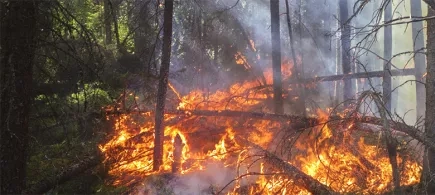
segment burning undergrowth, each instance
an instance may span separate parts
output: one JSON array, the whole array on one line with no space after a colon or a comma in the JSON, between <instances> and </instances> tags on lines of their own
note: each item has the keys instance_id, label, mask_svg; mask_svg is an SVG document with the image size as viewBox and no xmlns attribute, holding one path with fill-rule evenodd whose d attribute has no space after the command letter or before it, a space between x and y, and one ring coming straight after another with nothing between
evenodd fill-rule
<instances>
[{"instance_id":1,"label":"burning undergrowth","mask_svg":"<svg viewBox=\"0 0 435 195\"><path fill-rule=\"evenodd\" d=\"M165 117L164 162L159 171L153 171L152 164L154 117L152 112L133 112L107 116L114 123L114 135L104 144L99 147L105 155L111 178L108 182L117 186L141 186L136 190L153 194L159 185L161 190L168 190L176 194L192 192L207 194L277 194L302 194L313 193L317 188L342 193L358 193L369 194L385 192L392 189L392 176L391 167L383 142L370 134L366 135L339 124L327 123L329 113L320 110L314 114L318 119L318 124L325 124L299 130L294 128L294 121L267 117L261 118L240 114L252 112L270 112L269 108L264 106L263 102L271 98L272 94L269 89L262 87L257 80L234 84L227 90L221 90L211 94L205 94L201 91L193 91L185 96L178 96L178 111L168 111ZM401 152L398 157L402 185L410 185L419 181L420 167L418 163L408 156L406 152ZM158 176L172 172L176 163L178 164L176 176L160 177ZM271 70L264 72L267 83L271 84ZM287 77L291 76L291 65L287 64L284 69ZM234 111L231 116L227 111Z\"/></svg>"}]
</instances>

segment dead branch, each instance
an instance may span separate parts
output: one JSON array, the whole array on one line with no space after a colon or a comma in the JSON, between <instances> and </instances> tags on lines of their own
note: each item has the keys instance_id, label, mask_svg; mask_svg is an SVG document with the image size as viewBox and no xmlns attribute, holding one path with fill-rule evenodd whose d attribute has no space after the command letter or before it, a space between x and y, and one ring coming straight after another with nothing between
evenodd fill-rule
<instances>
[{"instance_id":1,"label":"dead branch","mask_svg":"<svg viewBox=\"0 0 435 195\"><path fill-rule=\"evenodd\" d=\"M263 155L266 162L268 164L274 168L281 171L289 177L294 179L295 182L305 188L309 191L314 194L338 194L331 189L327 186L321 183L315 179L301 171L296 167L284 161L272 153L253 143L239 136L238 135L237 140L243 144L251 147L259 151Z\"/></svg>"}]
</instances>

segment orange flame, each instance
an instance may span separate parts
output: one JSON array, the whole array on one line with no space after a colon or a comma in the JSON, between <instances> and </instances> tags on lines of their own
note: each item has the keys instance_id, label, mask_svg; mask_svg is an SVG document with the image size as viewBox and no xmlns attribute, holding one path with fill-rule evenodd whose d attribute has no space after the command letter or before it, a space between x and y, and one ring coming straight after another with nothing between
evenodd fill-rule
<instances>
[{"instance_id":1,"label":"orange flame","mask_svg":"<svg viewBox=\"0 0 435 195\"><path fill-rule=\"evenodd\" d=\"M243 56L241 52L237 52L235 55L236 64L241 65L243 65L246 70L248 70L252 68L250 64L248 62L245 56L244 55Z\"/></svg>"},{"instance_id":2,"label":"orange flame","mask_svg":"<svg viewBox=\"0 0 435 195\"><path fill-rule=\"evenodd\" d=\"M271 167L254 156L246 146L237 143L236 135L244 137L250 141L266 149L284 143L289 143L290 138L281 135L290 124L288 122L221 117L198 117L190 115L189 111L198 110L220 111L225 110L271 112L268 108L263 105L265 100L272 95L270 90L258 89L260 84L254 81L233 84L229 89L216 91L205 100L202 91L196 90L182 97L173 89L179 97L180 101L177 108L186 111L186 115L181 118L166 114L165 118L164 163L158 172L152 171L152 150L154 146L154 121L151 112L140 115L128 114L108 117L113 122L114 134L107 142L99 146L106 158L106 163L110 165L109 173L113 178L112 185L129 185L142 180L146 176L158 173L171 171L171 166L174 160L174 139L177 134L182 138L183 145L180 174L184 174L207 169L205 162L210 161L223 162L226 167L233 167L243 173L247 173L246 177L237 179L234 186L225 193L230 194L239 194L244 180L251 182L246 193L254 194L261 189L264 194L311 194L287 176L277 172ZM391 189L392 174L388 158L381 149L366 142L365 137L353 135L345 130L339 129L338 125L327 124L299 134L292 144L286 147L282 146L288 154L280 157L320 182L338 192L369 194L380 193ZM421 168L417 162L409 159L405 160L404 156L398 156L398 162L401 167L401 185L410 185L418 182ZM283 78L291 77L292 64L287 60L283 66ZM321 123L328 121L328 113L318 110L316 115ZM270 68L264 72L268 84L272 83L272 72ZM252 168L258 171L257 175L248 176ZM244 56L239 53L235 60L243 60Z\"/></svg>"}]
</instances>

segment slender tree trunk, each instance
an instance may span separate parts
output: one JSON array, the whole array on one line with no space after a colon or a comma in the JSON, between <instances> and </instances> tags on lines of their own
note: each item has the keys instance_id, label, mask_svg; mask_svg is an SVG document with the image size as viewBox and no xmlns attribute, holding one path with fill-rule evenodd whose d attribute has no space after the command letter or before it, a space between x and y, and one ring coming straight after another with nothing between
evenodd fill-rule
<instances>
[{"instance_id":1,"label":"slender tree trunk","mask_svg":"<svg viewBox=\"0 0 435 195\"><path fill-rule=\"evenodd\" d=\"M424 75L426 71L426 57L421 49L425 47L424 42L424 35L423 22L412 22L412 36L413 40L414 52L421 52L419 53L415 53L414 59L415 75L415 79L424 82ZM416 82L416 120L419 121L425 117L426 92L425 85ZM422 5L421 1L411 1L411 16L422 16ZM423 152L423 169L421 177L421 181L424 181L427 176L426 174L428 169L428 164L426 152Z\"/></svg>"},{"instance_id":2,"label":"slender tree trunk","mask_svg":"<svg viewBox=\"0 0 435 195\"><path fill-rule=\"evenodd\" d=\"M387 141L386 139L388 153L390 161L393 176L394 190L394 194L401 194L400 185L400 175L399 171L397 167L397 146L395 142L391 136L387 136ZM391 68L391 63L387 61L384 65L384 72L382 85L383 87L383 97L384 108L386 109L386 113L391 113L392 101L391 103L392 94L391 87L392 89ZM384 28L384 58L390 60L392 57L392 27L393 26L389 25ZM388 21L392 20L392 2L388 2L385 8L384 13L384 21ZM378 105L378 109L381 109Z\"/></svg>"},{"instance_id":3,"label":"slender tree trunk","mask_svg":"<svg viewBox=\"0 0 435 195\"><path fill-rule=\"evenodd\" d=\"M303 74L302 65L299 66L297 65L296 54L294 47L294 43L293 30L290 17L290 9L289 5L288 0L285 0L286 8L286 12L287 24L289 33L290 43L291 50L293 63L296 71L295 70L296 76L298 81L301 81L301 77L303 77ZM305 94L305 85L301 84L303 85L299 85L300 88L297 90L300 92L300 96L298 100L299 104L300 105L296 107L298 110L298 114L303 114L301 115L306 116Z\"/></svg>"},{"instance_id":4,"label":"slender tree trunk","mask_svg":"<svg viewBox=\"0 0 435 195\"><path fill-rule=\"evenodd\" d=\"M391 87L392 85L391 76L389 73L391 69L391 63L384 62L384 71L386 72L383 77L383 83L382 81L383 91L383 101L388 112L391 112ZM384 29L384 59L390 60L392 57L392 27L391 25L387 25ZM392 5L390 1L386 6L384 12L384 21L390 21L392 18Z\"/></svg>"},{"instance_id":5,"label":"slender tree trunk","mask_svg":"<svg viewBox=\"0 0 435 195\"><path fill-rule=\"evenodd\" d=\"M340 14L341 34L341 49L342 66L343 74L350 74L351 72L351 63L350 56L349 51L350 53L351 42L350 38L351 30L350 26L345 22L349 22L351 21L347 21L349 17L348 10L348 0L340 0L339 3ZM352 81L350 80L345 80L344 83L344 101L349 102L346 100L352 99L353 95L352 90ZM344 104L348 106L348 103Z\"/></svg>"},{"instance_id":6,"label":"slender tree trunk","mask_svg":"<svg viewBox=\"0 0 435 195\"><path fill-rule=\"evenodd\" d=\"M126 53L126 51L124 47L122 46L120 38L118 22L117 20L118 14L117 15L118 11L117 12L119 4L117 2L115 6L111 0L104 0L107 1L108 8L110 11L110 15L113 22L114 28L115 38L118 50L123 54L125 55Z\"/></svg>"},{"instance_id":7,"label":"slender tree trunk","mask_svg":"<svg viewBox=\"0 0 435 195\"><path fill-rule=\"evenodd\" d=\"M111 9L109 5L109 1L111 0L104 0L104 18L105 34L105 38L106 44L111 44L112 42L112 25L111 21L112 21L111 13Z\"/></svg>"},{"instance_id":8,"label":"slender tree trunk","mask_svg":"<svg viewBox=\"0 0 435 195\"><path fill-rule=\"evenodd\" d=\"M164 112L166 96L168 84L168 76L170 63L171 53L172 28L173 8L173 0L165 0L164 18L163 31L163 38L162 59L162 63L160 69L160 75L157 95L157 99L155 121L155 132L154 149L153 160L154 158L153 167L154 170L159 170L159 169L163 162L163 152L164 130Z\"/></svg>"},{"instance_id":9,"label":"slender tree trunk","mask_svg":"<svg viewBox=\"0 0 435 195\"><path fill-rule=\"evenodd\" d=\"M412 36L414 44L414 52L418 52L420 53L415 53L414 64L416 72L415 76L417 80L423 81L423 76L426 71L426 62L425 55L423 54L421 49L424 48L424 35L423 22L412 22ZM417 119L424 116L425 104L425 86L420 83L416 83L417 104ZM421 1L411 1L411 16L422 16L422 6Z\"/></svg>"},{"instance_id":10,"label":"slender tree trunk","mask_svg":"<svg viewBox=\"0 0 435 195\"><path fill-rule=\"evenodd\" d=\"M425 117L426 115L425 124L425 130L428 134L428 136L433 138L434 133L435 135L435 71L435 20L427 20L427 42L426 46L427 50L427 65L426 88L426 108ZM434 175L435 165L435 151L428 148L428 166L426 171L430 171L430 174L427 174L427 176ZM435 179L433 176L422 181L427 181L427 190L429 194L435 193ZM428 13L429 16L435 16L435 11L430 9L429 8Z\"/></svg>"},{"instance_id":11,"label":"slender tree trunk","mask_svg":"<svg viewBox=\"0 0 435 195\"><path fill-rule=\"evenodd\" d=\"M342 72L341 67L342 69L341 62L342 61L341 54L342 54L341 49L341 40L337 39L336 38L335 46L336 44L335 53L335 75L338 75ZM342 85L342 81L335 81L334 84L334 98L333 107L339 104L341 96ZM337 25L339 29L341 26L341 22L339 21L337 21L336 25ZM340 11L339 7L336 11L339 13Z\"/></svg>"},{"instance_id":12,"label":"slender tree trunk","mask_svg":"<svg viewBox=\"0 0 435 195\"><path fill-rule=\"evenodd\" d=\"M32 84L32 70L34 59L34 51L36 42L37 28L36 24L37 20L37 1L11 1L0 3L0 13L2 18L0 26L1 32L1 40L0 88L1 92L0 101L0 127L1 131L0 144L1 187L0 194L19 194L25 189L26 164L28 153L29 115L32 98L31 88Z\"/></svg>"},{"instance_id":13,"label":"slender tree trunk","mask_svg":"<svg viewBox=\"0 0 435 195\"><path fill-rule=\"evenodd\" d=\"M270 0L271 23L271 27L272 47L272 56L273 78L273 83L275 114L282 114L283 112L282 86L281 75L281 53L280 36L280 32L279 9L279 0Z\"/></svg>"}]
</instances>

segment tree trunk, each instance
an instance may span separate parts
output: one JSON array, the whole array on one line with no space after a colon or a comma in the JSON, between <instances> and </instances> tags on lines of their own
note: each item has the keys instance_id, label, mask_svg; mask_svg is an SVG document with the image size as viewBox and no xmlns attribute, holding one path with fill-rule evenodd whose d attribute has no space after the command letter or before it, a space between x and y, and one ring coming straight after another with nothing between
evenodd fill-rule
<instances>
[{"instance_id":1,"label":"tree trunk","mask_svg":"<svg viewBox=\"0 0 435 195\"><path fill-rule=\"evenodd\" d=\"M158 170L162 164L163 158L163 149L164 131L164 127L163 123L164 119L164 112L166 96L168 84L168 76L170 63L171 51L172 28L173 8L173 0L165 0L164 18L163 31L163 38L162 59L162 63L160 69L160 75L157 95L157 99L155 121L155 132L154 149L153 160L154 158L153 167L154 170Z\"/></svg>"},{"instance_id":2,"label":"tree trunk","mask_svg":"<svg viewBox=\"0 0 435 195\"><path fill-rule=\"evenodd\" d=\"M110 11L111 21L113 21L115 37L117 48L120 53L124 55L126 54L126 51L123 45L121 44L119 30L118 22L117 17L118 19L118 14L119 3L116 3L116 5L113 4L111 0L105 0L106 4L107 2L108 8L106 8Z\"/></svg>"},{"instance_id":3,"label":"tree trunk","mask_svg":"<svg viewBox=\"0 0 435 195\"><path fill-rule=\"evenodd\" d=\"M433 0L423 0L427 5L428 3L429 8L433 10L435 10L435 1Z\"/></svg>"},{"instance_id":4,"label":"tree trunk","mask_svg":"<svg viewBox=\"0 0 435 195\"><path fill-rule=\"evenodd\" d=\"M29 115L32 98L31 92L32 80L32 70L34 59L34 51L36 42L37 28L36 24L37 20L37 1L11 1L0 3L0 7L2 18L0 26L1 32L1 44L0 87L1 91L0 102L0 125L1 136L0 141L1 145L0 150L1 158L0 162L1 170L1 187L0 194L20 194L25 188L26 164L28 153Z\"/></svg>"},{"instance_id":5,"label":"tree trunk","mask_svg":"<svg viewBox=\"0 0 435 195\"><path fill-rule=\"evenodd\" d=\"M279 0L270 0L271 23L271 27L272 47L272 56L273 78L273 88L274 94L275 114L283 114L283 103L282 92L281 69L281 53L280 36L280 32L279 9Z\"/></svg>"},{"instance_id":6,"label":"tree trunk","mask_svg":"<svg viewBox=\"0 0 435 195\"><path fill-rule=\"evenodd\" d=\"M425 55L423 54L421 49L425 47L424 42L424 38L423 21L418 22L412 22L412 35L414 48L413 49L415 53L414 59L415 79L419 81L424 82L424 75L426 71L426 62ZM416 83L416 119L418 123L420 119L424 119L425 112L426 92L425 85L421 83ZM411 1L411 16L422 16L422 5L421 1ZM423 165L422 177L421 181L423 181L428 167L427 156L424 152L423 157Z\"/></svg>"},{"instance_id":7,"label":"tree trunk","mask_svg":"<svg viewBox=\"0 0 435 195\"><path fill-rule=\"evenodd\" d=\"M340 0L339 3L340 16L341 34L341 50L342 66L343 74L350 74L351 72L351 66L350 53L351 41L350 39L351 29L348 23L351 21L348 21L349 17L348 10L348 0ZM352 90L352 81L350 80L345 80L344 83L344 100L345 102L349 102L348 100L352 99L353 95ZM345 105L350 105L347 103L345 103Z\"/></svg>"},{"instance_id":8,"label":"tree trunk","mask_svg":"<svg viewBox=\"0 0 435 195\"><path fill-rule=\"evenodd\" d=\"M389 62L385 62L384 65L384 69L385 73L383 77L383 83L382 81L383 91L383 100L385 108L390 112L391 112L391 87L392 83L391 76L389 73L391 70L391 63ZM392 27L391 25L387 25L384 29L384 59L390 60L392 57ZM390 21L392 18L392 5L390 1L386 6L384 12L384 21Z\"/></svg>"},{"instance_id":9,"label":"tree trunk","mask_svg":"<svg viewBox=\"0 0 435 195\"><path fill-rule=\"evenodd\" d=\"M288 29L289 33L290 45L294 67L294 68L296 75L297 80L299 83L302 79L300 78L303 77L303 70L302 65L300 66L297 65L296 54L294 47L294 40L292 26L290 16L290 9L289 5L288 0L285 0L286 8L286 16ZM300 85L298 91L299 93L300 91L300 96L298 100L298 106L294 107L297 109L297 113L306 116L305 94L305 85Z\"/></svg>"},{"instance_id":10,"label":"tree trunk","mask_svg":"<svg viewBox=\"0 0 435 195\"><path fill-rule=\"evenodd\" d=\"M105 40L106 44L111 44L112 42L112 27L111 23L112 19L111 14L111 9L109 5L109 0L104 0L104 17L105 35Z\"/></svg>"},{"instance_id":11,"label":"tree trunk","mask_svg":"<svg viewBox=\"0 0 435 195\"><path fill-rule=\"evenodd\" d=\"M415 53L414 61L415 71L415 79L423 82L423 75L425 74L426 62L425 56L420 49L424 48L424 37L423 22L421 21L419 22L412 22L412 36L414 44L414 52L421 52L419 53ZM417 104L417 119L424 116L425 104L425 86L420 83L416 83ZM422 16L422 8L421 1L411 1L411 16Z\"/></svg>"},{"instance_id":12,"label":"tree trunk","mask_svg":"<svg viewBox=\"0 0 435 195\"><path fill-rule=\"evenodd\" d=\"M425 124L425 130L428 135L428 137L432 137L435 133L435 71L435 20L427 20L427 46L426 44L427 51L427 65L426 88L426 108L425 117L426 115ZM435 171L435 150L431 149L428 149L428 167L424 170L431 171L428 175L433 175ZM433 177L431 178L426 178L422 181L430 182L427 185L427 190L429 194L435 193L435 181ZM430 9L429 8L428 13L429 16L435 16L435 11Z\"/></svg>"}]
</instances>

